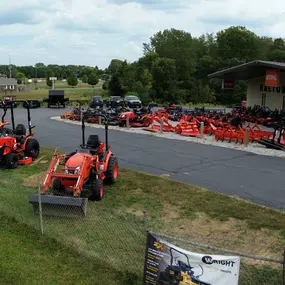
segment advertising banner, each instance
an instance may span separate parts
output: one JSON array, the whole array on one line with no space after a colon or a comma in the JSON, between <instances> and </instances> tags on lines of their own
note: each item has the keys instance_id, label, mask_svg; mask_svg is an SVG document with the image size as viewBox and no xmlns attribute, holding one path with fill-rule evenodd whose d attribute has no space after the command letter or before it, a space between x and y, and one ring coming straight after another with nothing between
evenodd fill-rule
<instances>
[{"instance_id":1,"label":"advertising banner","mask_svg":"<svg viewBox=\"0 0 285 285\"><path fill-rule=\"evenodd\" d=\"M268 70L267 69L266 74L265 86L276 87L280 86L279 85L279 71L277 70Z\"/></svg>"},{"instance_id":2,"label":"advertising banner","mask_svg":"<svg viewBox=\"0 0 285 285\"><path fill-rule=\"evenodd\" d=\"M240 262L240 256L228 256L205 254L201 254L187 251L163 240L156 236L148 232L147 239L147 244L145 256L144 279L144 284L155 285L227 285L238 285Z\"/></svg>"}]
</instances>

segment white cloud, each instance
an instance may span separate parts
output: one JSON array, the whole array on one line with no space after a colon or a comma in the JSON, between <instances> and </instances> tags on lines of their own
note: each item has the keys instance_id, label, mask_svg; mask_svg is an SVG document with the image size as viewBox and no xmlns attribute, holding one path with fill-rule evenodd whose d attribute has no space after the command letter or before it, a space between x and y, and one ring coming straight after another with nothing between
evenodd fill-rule
<instances>
[{"instance_id":1,"label":"white cloud","mask_svg":"<svg viewBox=\"0 0 285 285\"><path fill-rule=\"evenodd\" d=\"M231 25L243 25L260 35L279 37L285 37L285 0L273 0L269 2L264 0L199 0L190 1L186 0L132 0L25 0L19 1L11 0L0 8L0 12L3 16L0 22L0 63L5 63L11 54L14 64L33 64L39 61L46 63L71 64L80 64L97 65L103 68L107 66L112 58L118 58L133 61L142 55L142 42L147 42L152 35L160 30L172 28L182 29L191 32L194 37L207 32L216 32ZM12 43L11 39L17 39L17 44Z\"/></svg>"}]
</instances>

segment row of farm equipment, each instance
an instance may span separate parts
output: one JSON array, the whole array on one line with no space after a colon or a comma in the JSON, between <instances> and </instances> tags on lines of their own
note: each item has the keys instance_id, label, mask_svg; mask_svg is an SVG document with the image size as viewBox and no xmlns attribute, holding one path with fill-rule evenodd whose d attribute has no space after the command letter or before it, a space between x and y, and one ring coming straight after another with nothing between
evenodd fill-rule
<instances>
[{"instance_id":1,"label":"row of farm equipment","mask_svg":"<svg viewBox=\"0 0 285 285\"><path fill-rule=\"evenodd\" d=\"M108 120L110 125L116 125L129 128L135 127L139 127L146 131L155 132L169 132L184 136L195 137L204 137L205 135L214 136L215 140L220 141L225 141L238 143L251 142L257 142L270 148L279 149L283 149L285 140L284 128L279 124L274 131L265 130L257 123L246 122L237 114L231 114L219 111L211 111L203 112L203 110L193 110L189 112L184 112L179 119L175 118L175 112L177 106L153 111L149 109L129 110L130 109L111 110L99 110L99 112L105 115ZM64 113L61 117L63 119L75 120L79 121L82 116L88 114L88 118L87 123L103 123L98 115L98 110L94 111L87 109L86 110L78 108L72 111Z\"/></svg>"}]
</instances>

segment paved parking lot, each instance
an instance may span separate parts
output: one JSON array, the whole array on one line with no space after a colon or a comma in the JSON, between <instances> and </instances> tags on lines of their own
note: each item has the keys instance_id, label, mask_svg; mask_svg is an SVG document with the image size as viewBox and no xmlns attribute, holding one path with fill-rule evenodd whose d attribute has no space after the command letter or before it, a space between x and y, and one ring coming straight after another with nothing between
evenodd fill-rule
<instances>
[{"instance_id":1,"label":"paved parking lot","mask_svg":"<svg viewBox=\"0 0 285 285\"><path fill-rule=\"evenodd\" d=\"M241 151L218 147L193 143L185 141L166 139L144 135L111 130L109 134L113 150L119 159L120 166L157 175L166 174L177 180L201 186L211 190L230 195L235 195L263 205L281 209L285 208L285 197L284 193L285 177L284 173L285 167L285 159L258 155ZM68 109L52 109L42 108L32 110L32 120L35 125L36 136L42 146L59 147L65 151L72 151L78 147L81 141L81 130L80 126L57 122L48 118L59 115ZM15 111L17 123L26 123L26 110L18 107ZM104 129L86 128L86 135L96 132L103 141L104 135Z\"/></svg>"}]
</instances>

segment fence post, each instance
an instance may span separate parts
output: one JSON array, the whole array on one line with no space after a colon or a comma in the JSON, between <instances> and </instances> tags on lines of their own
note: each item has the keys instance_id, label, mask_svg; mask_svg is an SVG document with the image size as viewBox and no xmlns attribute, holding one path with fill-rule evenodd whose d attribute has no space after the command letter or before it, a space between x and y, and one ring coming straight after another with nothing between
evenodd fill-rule
<instances>
[{"instance_id":1,"label":"fence post","mask_svg":"<svg viewBox=\"0 0 285 285\"><path fill-rule=\"evenodd\" d=\"M163 132L163 131L164 117L161 117L160 122L160 134L164 133Z\"/></svg>"},{"instance_id":2,"label":"fence post","mask_svg":"<svg viewBox=\"0 0 285 285\"><path fill-rule=\"evenodd\" d=\"M284 247L283 260L283 285L285 285L285 249Z\"/></svg>"},{"instance_id":3,"label":"fence post","mask_svg":"<svg viewBox=\"0 0 285 285\"><path fill-rule=\"evenodd\" d=\"M129 119L129 114L127 114L126 119L126 127L129 128L130 128Z\"/></svg>"},{"instance_id":4,"label":"fence post","mask_svg":"<svg viewBox=\"0 0 285 285\"><path fill-rule=\"evenodd\" d=\"M204 122L201 122L200 127L200 135L203 136L204 134Z\"/></svg>"},{"instance_id":5,"label":"fence post","mask_svg":"<svg viewBox=\"0 0 285 285\"><path fill-rule=\"evenodd\" d=\"M102 123L102 118L103 117L99 116L99 122L98 122L100 126Z\"/></svg>"},{"instance_id":6,"label":"fence post","mask_svg":"<svg viewBox=\"0 0 285 285\"><path fill-rule=\"evenodd\" d=\"M83 112L81 107L79 107L80 109L80 120L82 123L83 117Z\"/></svg>"},{"instance_id":7,"label":"fence post","mask_svg":"<svg viewBox=\"0 0 285 285\"><path fill-rule=\"evenodd\" d=\"M44 234L43 221L42 209L41 196L41 186L39 182L38 189L38 194L39 210L39 214L40 228L42 236Z\"/></svg>"},{"instance_id":8,"label":"fence post","mask_svg":"<svg viewBox=\"0 0 285 285\"><path fill-rule=\"evenodd\" d=\"M243 142L245 146L248 146L249 142L249 130L247 129L245 129L244 138Z\"/></svg>"},{"instance_id":9,"label":"fence post","mask_svg":"<svg viewBox=\"0 0 285 285\"><path fill-rule=\"evenodd\" d=\"M148 231L148 225L147 212L145 211L143 211L143 217L144 223L145 231Z\"/></svg>"}]
</instances>

